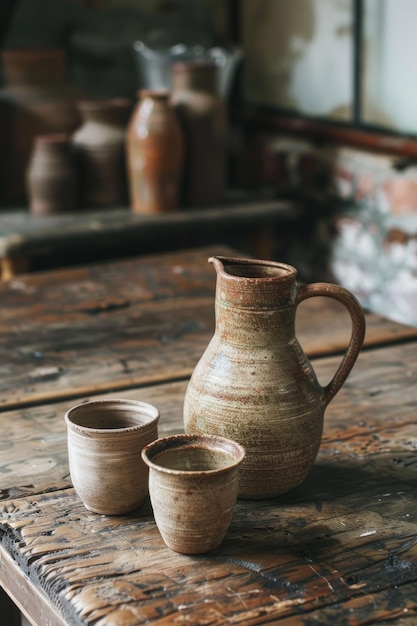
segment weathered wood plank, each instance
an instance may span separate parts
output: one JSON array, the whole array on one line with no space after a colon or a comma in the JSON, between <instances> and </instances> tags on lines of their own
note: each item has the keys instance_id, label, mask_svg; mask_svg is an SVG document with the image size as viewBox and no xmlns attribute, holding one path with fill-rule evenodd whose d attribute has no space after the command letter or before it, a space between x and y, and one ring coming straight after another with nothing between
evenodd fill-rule
<instances>
[{"instance_id":1,"label":"weathered wood plank","mask_svg":"<svg viewBox=\"0 0 417 626\"><path fill-rule=\"evenodd\" d=\"M119 391L140 385L189 377L213 333L215 272L206 259L212 254L238 254L226 247L211 247L198 250L151 256L72 269L23 276L0 285L0 410L75 396L110 391ZM329 299L315 298L302 303L297 313L297 335L307 353L311 356L340 352L346 348L350 334L350 320L341 305ZM375 315L369 315L366 345L395 342L417 337L417 329L399 325Z\"/></svg>"},{"instance_id":2,"label":"weathered wood plank","mask_svg":"<svg viewBox=\"0 0 417 626\"><path fill-rule=\"evenodd\" d=\"M95 626L186 623L196 625L292 623L297 624L369 624L372 619L381 621L417 615L417 463L416 459L417 435L417 352L413 343L363 352L344 387L327 409L321 452L306 483L289 495L269 501L239 501L231 527L223 545L211 555L196 557L179 556L165 547L154 524L148 502L131 516L111 518L86 511L67 482L66 488L38 494L32 488L0 503L0 519L3 547L42 593L46 592L69 623ZM1 442L8 435L10 441L20 436L19 419L25 417L30 442L65 433L62 417L65 402L55 406L35 408L4 414L0 422ZM185 382L136 390L137 397L153 401L161 406L161 434L181 429L181 409ZM323 383L335 372L337 356L315 361L316 372ZM64 438L54 440L61 461L41 479L61 476L58 466L64 469ZM19 474L17 466L9 472L10 486ZM3 485L7 485L7 468L1 466ZM23 430L16 450L25 448ZM16 422L16 432L11 435L11 422Z\"/></svg>"},{"instance_id":3,"label":"weathered wood plank","mask_svg":"<svg viewBox=\"0 0 417 626\"><path fill-rule=\"evenodd\" d=\"M390 486L404 495L396 516L382 505L375 506L374 499L380 491L367 485L353 501L339 495L318 508L309 490L277 503L238 503L232 526L222 547L211 556L190 558L174 554L164 546L155 527L149 510L145 507L134 517L112 519L88 513L79 502L72 489L6 502L2 516L19 551L13 555L19 559L21 568L27 567L34 583L41 586L65 614L74 616L70 623L91 624L107 615L107 623L135 624L154 620L158 624L172 623L186 616L191 624L221 624L226 622L256 624L333 605L335 614L343 614L342 603L357 598L374 611L379 611L378 594L396 584L398 588L396 610L415 607L415 594L407 598L400 591L417 580L416 524L397 518L415 512L408 482L415 479L415 472L408 471L405 482L399 479ZM319 472L310 482L310 490L333 472L332 464L320 463ZM337 490L337 481L325 481L326 489ZM338 479L353 469L342 464ZM7 545L8 537L5 546L13 553L13 545Z\"/></svg>"},{"instance_id":4,"label":"weathered wood plank","mask_svg":"<svg viewBox=\"0 0 417 626\"><path fill-rule=\"evenodd\" d=\"M70 214L44 216L40 219L26 210L2 211L0 215L1 219L0 242L0 257L12 257L18 255L36 256L56 251L73 250L87 245L106 246L111 250L115 248L115 238L127 245L135 242L137 246L150 240L155 241L159 238L188 235L197 235L203 231L224 232L228 227L238 231L243 227L250 227L255 234L265 225L270 228L275 224L293 222L302 215L303 208L296 202L276 199L261 201L235 201L222 206L184 210L155 215L142 215L134 213L125 207L91 211L85 210Z\"/></svg>"}]
</instances>

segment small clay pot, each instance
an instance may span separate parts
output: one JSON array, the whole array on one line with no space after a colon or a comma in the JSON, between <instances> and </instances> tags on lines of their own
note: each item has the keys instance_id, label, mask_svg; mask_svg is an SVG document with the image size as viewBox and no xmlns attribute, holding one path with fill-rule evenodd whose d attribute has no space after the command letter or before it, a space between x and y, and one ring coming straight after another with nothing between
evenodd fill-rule
<instances>
[{"instance_id":1,"label":"small clay pot","mask_svg":"<svg viewBox=\"0 0 417 626\"><path fill-rule=\"evenodd\" d=\"M149 467L149 493L157 526L166 545L175 551L186 554L198 554L212 551L220 545L230 525L238 491L238 469L245 456L244 448L233 441L221 437L208 435L197 436L189 435L173 435L155 441L144 448L142 458Z\"/></svg>"},{"instance_id":2,"label":"small clay pot","mask_svg":"<svg viewBox=\"0 0 417 626\"><path fill-rule=\"evenodd\" d=\"M26 188L31 212L38 215L45 215L68 212L75 209L77 197L77 179L75 166L68 136L63 134L51 134L35 138L33 149L26 174Z\"/></svg>"},{"instance_id":3,"label":"small clay pot","mask_svg":"<svg viewBox=\"0 0 417 626\"><path fill-rule=\"evenodd\" d=\"M159 419L159 412L156 407L140 401L117 399L90 401L72 408L64 415L67 426L69 465L73 486L87 509L100 514L115 515L125 514L139 507L148 493L148 469L141 457L142 448L157 438L157 423Z\"/></svg>"}]
</instances>

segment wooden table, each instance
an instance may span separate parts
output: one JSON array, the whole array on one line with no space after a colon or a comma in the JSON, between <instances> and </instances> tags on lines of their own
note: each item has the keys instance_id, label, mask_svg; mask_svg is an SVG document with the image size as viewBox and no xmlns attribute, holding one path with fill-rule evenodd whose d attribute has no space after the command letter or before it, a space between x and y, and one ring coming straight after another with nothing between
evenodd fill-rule
<instances>
[{"instance_id":1,"label":"wooden table","mask_svg":"<svg viewBox=\"0 0 417 626\"><path fill-rule=\"evenodd\" d=\"M0 407L0 581L6 593L32 622L40 626L94 626L262 624L324 624L415 623L417 616L417 384L417 330L368 314L365 346L350 377L326 411L323 441L315 466L304 484L288 496L266 501L238 501L232 525L221 547L209 556L189 557L170 552L159 536L148 501L135 514L113 518L89 513L81 504L69 481L63 413L75 403L97 397L123 397L151 401L161 409L160 435L182 431L182 402L189 376L213 332L215 273L207 261L209 255L234 252L218 247L103 264L76 269L19 276L0 285ZM333 375L351 333L347 313L334 301L318 297L300 304L297 315L297 334L323 385ZM21 621L3 596L0 612L7 626Z\"/></svg>"}]
</instances>

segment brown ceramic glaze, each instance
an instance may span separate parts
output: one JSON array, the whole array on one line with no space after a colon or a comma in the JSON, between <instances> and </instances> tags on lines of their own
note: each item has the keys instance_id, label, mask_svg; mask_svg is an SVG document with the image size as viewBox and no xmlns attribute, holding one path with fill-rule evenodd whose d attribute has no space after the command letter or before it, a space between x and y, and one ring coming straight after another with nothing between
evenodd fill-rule
<instances>
[{"instance_id":1,"label":"brown ceramic glaze","mask_svg":"<svg viewBox=\"0 0 417 626\"><path fill-rule=\"evenodd\" d=\"M246 457L241 470L239 496L247 498L263 498L281 495L297 487L306 477L317 455L321 440L324 410L346 379L358 356L364 339L365 321L361 306L352 294L340 286L324 283L300 285L296 282L296 269L286 264L269 261L213 257L209 260L217 271L215 334L194 371L186 392L184 406L185 430L190 433L211 433L235 439L245 447ZM349 311L352 322L352 334L348 348L332 380L324 387L320 385L310 364L295 336L295 313L299 302L314 296L326 296L340 301Z\"/></svg>"},{"instance_id":2,"label":"brown ceramic glaze","mask_svg":"<svg viewBox=\"0 0 417 626\"><path fill-rule=\"evenodd\" d=\"M32 213L40 215L53 214L72 211L76 207L77 193L77 179L71 146L68 136L59 134L42 136L35 138L34 146L27 171L26 185L30 209Z\"/></svg>"},{"instance_id":3,"label":"brown ceramic glaze","mask_svg":"<svg viewBox=\"0 0 417 626\"><path fill-rule=\"evenodd\" d=\"M73 135L72 140L75 151L80 189L80 202L83 207L97 207L123 205L127 200L127 178L125 158L125 134L131 110L131 103L129 99L104 99L100 100L84 100L77 103L83 122Z\"/></svg>"},{"instance_id":4,"label":"brown ceramic glaze","mask_svg":"<svg viewBox=\"0 0 417 626\"><path fill-rule=\"evenodd\" d=\"M4 201L12 205L20 204L26 202L25 185L25 176L35 136L56 133L72 133L80 123L80 118L75 105L75 92L66 84L65 71L65 57L62 49L45 49L11 49L2 51L1 56L5 81L5 85L0 94L0 104L1 116L0 120L2 143L0 150L1 189Z\"/></svg>"},{"instance_id":5,"label":"brown ceramic glaze","mask_svg":"<svg viewBox=\"0 0 417 626\"><path fill-rule=\"evenodd\" d=\"M221 437L211 436L173 435L155 441L143 449L142 457L149 467L149 492L157 526L166 544L175 551L187 554L197 554L212 551L220 545L230 525L238 491L238 470L245 453L243 448L235 442Z\"/></svg>"},{"instance_id":6,"label":"brown ceramic glaze","mask_svg":"<svg viewBox=\"0 0 417 626\"><path fill-rule=\"evenodd\" d=\"M182 191L184 204L191 207L215 205L224 200L227 175L227 120L225 104L218 94L217 81L218 66L209 62L190 62L186 63L174 63L172 70L172 101L181 122L185 138L185 165L183 171Z\"/></svg>"},{"instance_id":7,"label":"brown ceramic glaze","mask_svg":"<svg viewBox=\"0 0 417 626\"><path fill-rule=\"evenodd\" d=\"M177 209L179 202L179 189L183 160L183 137L176 114L170 104L168 91L164 90L158 91L144 90L139 93L140 99L129 123L126 140L127 148L128 174L131 207L134 212L147 214L167 212Z\"/></svg>"},{"instance_id":8,"label":"brown ceramic glaze","mask_svg":"<svg viewBox=\"0 0 417 626\"><path fill-rule=\"evenodd\" d=\"M65 419L67 426L69 464L71 477L74 488L87 509L97 513L112 515L120 515L134 510L141 504L148 493L148 469L141 457L141 450L157 437L158 409L151 405L140 401L117 399L90 401L76 406L66 412Z\"/></svg>"}]
</instances>

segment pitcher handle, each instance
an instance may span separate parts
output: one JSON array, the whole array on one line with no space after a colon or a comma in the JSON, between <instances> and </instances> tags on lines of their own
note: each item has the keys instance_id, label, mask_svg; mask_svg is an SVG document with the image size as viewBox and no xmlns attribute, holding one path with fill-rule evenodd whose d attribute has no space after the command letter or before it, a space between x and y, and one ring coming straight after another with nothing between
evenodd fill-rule
<instances>
[{"instance_id":1,"label":"pitcher handle","mask_svg":"<svg viewBox=\"0 0 417 626\"><path fill-rule=\"evenodd\" d=\"M306 299L317 296L322 296L331 298L337 300L344 305L350 314L352 325L352 331L349 345L339 366L331 381L323 389L323 395L324 409L340 389L345 381L358 357L364 340L366 323L362 307L356 297L346 289L340 286L329 283L311 283L313 284L297 285L297 305Z\"/></svg>"}]
</instances>

